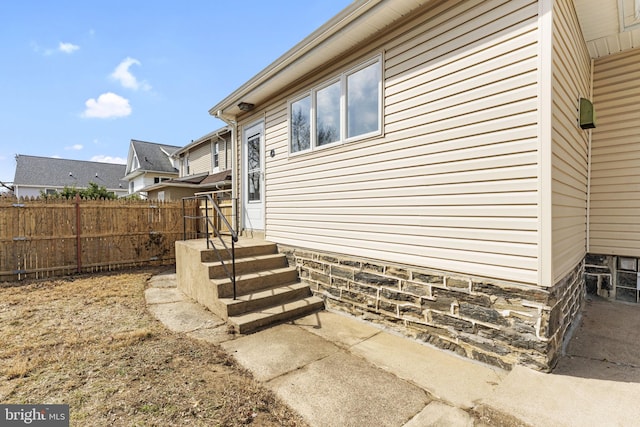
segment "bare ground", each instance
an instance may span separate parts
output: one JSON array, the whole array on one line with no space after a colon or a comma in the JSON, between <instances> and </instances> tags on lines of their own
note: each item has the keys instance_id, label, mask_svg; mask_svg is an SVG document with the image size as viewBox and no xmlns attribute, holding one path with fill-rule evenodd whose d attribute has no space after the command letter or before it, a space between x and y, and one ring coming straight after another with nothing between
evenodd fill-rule
<instances>
[{"instance_id":1,"label":"bare ground","mask_svg":"<svg viewBox=\"0 0 640 427\"><path fill-rule=\"evenodd\" d=\"M242 369L217 346L168 331L146 310L143 292L153 271L148 270L120 274L87 276L0 286L0 403L62 404L70 404L71 425L110 426L168 426L172 425L231 426L252 424L263 426L302 426L305 422Z\"/></svg>"}]
</instances>

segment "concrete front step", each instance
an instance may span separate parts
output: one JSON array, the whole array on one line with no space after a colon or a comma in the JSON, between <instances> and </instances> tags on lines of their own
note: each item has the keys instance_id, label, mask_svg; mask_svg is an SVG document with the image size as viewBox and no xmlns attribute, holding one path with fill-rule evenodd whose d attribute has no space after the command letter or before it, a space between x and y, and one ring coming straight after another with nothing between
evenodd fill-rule
<instances>
[{"instance_id":1,"label":"concrete front step","mask_svg":"<svg viewBox=\"0 0 640 427\"><path fill-rule=\"evenodd\" d=\"M235 260L235 270L236 276L247 273L280 268L287 266L287 260L284 254L275 253L275 254L260 255L241 258ZM209 278L216 279L227 278L227 274L223 265L218 262L211 262L209 263L202 263L208 268ZM225 263L225 264L230 273L231 273L232 266L230 262Z\"/></svg>"},{"instance_id":2,"label":"concrete front step","mask_svg":"<svg viewBox=\"0 0 640 427\"><path fill-rule=\"evenodd\" d=\"M218 299L226 306L227 316L238 316L250 312L266 308L289 303L312 295L309 286L300 282L296 282L268 289L261 290L253 293L238 296L237 299L229 298L222 298Z\"/></svg>"},{"instance_id":3,"label":"concrete front step","mask_svg":"<svg viewBox=\"0 0 640 427\"><path fill-rule=\"evenodd\" d=\"M290 320L304 316L323 309L324 305L322 298L311 296L306 298L291 302L270 307L237 316L230 316L228 320L236 329L239 333L244 334L252 332L264 327L273 325L273 324Z\"/></svg>"},{"instance_id":4,"label":"concrete front step","mask_svg":"<svg viewBox=\"0 0 640 427\"><path fill-rule=\"evenodd\" d=\"M298 278L298 273L296 267L282 267L274 269L242 274L236 277L236 291L237 295L245 295L265 289L272 288L278 285L295 282ZM217 287L217 294L219 298L231 298L233 295L233 285L229 278L211 279L212 284Z\"/></svg>"},{"instance_id":5,"label":"concrete front step","mask_svg":"<svg viewBox=\"0 0 640 427\"><path fill-rule=\"evenodd\" d=\"M277 245L270 242L262 241L264 242L255 243L250 246L242 246L241 244L237 244L235 248L235 256L236 260L246 257L273 254L277 253ZM200 252L201 262L205 263L214 262L219 262L220 258L225 261L231 259L229 252L224 248L220 242L216 240L213 242L218 250L220 257L216 253L216 249L204 249ZM225 242L230 251L231 247L231 241Z\"/></svg>"}]
</instances>

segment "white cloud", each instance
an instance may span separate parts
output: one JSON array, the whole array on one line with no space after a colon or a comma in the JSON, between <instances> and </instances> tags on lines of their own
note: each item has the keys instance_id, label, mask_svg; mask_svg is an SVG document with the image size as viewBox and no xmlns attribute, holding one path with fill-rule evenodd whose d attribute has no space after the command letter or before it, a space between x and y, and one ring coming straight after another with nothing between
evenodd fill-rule
<instances>
[{"instance_id":1,"label":"white cloud","mask_svg":"<svg viewBox=\"0 0 640 427\"><path fill-rule=\"evenodd\" d=\"M118 65L110 76L113 79L119 82L123 87L135 90L140 89L146 91L150 90L151 86L145 81L138 81L137 79L128 69L133 65L142 65L139 61L133 58L127 57Z\"/></svg>"},{"instance_id":2,"label":"white cloud","mask_svg":"<svg viewBox=\"0 0 640 427\"><path fill-rule=\"evenodd\" d=\"M82 113L82 117L89 118L110 118L125 117L131 114L132 110L128 100L118 95L111 92L108 92L100 95L97 99L91 98L85 102L86 110Z\"/></svg>"},{"instance_id":3,"label":"white cloud","mask_svg":"<svg viewBox=\"0 0 640 427\"><path fill-rule=\"evenodd\" d=\"M55 154L50 157L59 159L62 157L59 155Z\"/></svg>"},{"instance_id":4,"label":"white cloud","mask_svg":"<svg viewBox=\"0 0 640 427\"><path fill-rule=\"evenodd\" d=\"M50 56L58 52L66 53L67 54L71 54L80 48L80 46L70 43L59 42L58 49L49 48L45 48L41 46L36 42L31 42L31 47L34 52L41 55L46 56Z\"/></svg>"},{"instance_id":5,"label":"white cloud","mask_svg":"<svg viewBox=\"0 0 640 427\"><path fill-rule=\"evenodd\" d=\"M56 52L55 51L54 49L46 49L42 47L36 42L31 42L31 47L34 52L38 54L42 54L44 56L49 56Z\"/></svg>"},{"instance_id":6,"label":"white cloud","mask_svg":"<svg viewBox=\"0 0 640 427\"><path fill-rule=\"evenodd\" d=\"M70 54L79 49L80 49L80 46L72 44L73 43L66 43L60 42L59 45L58 50L65 53Z\"/></svg>"},{"instance_id":7,"label":"white cloud","mask_svg":"<svg viewBox=\"0 0 640 427\"><path fill-rule=\"evenodd\" d=\"M90 159L91 161L107 163L121 164L125 164L128 162L124 158L105 155L98 155L94 156Z\"/></svg>"},{"instance_id":8,"label":"white cloud","mask_svg":"<svg viewBox=\"0 0 640 427\"><path fill-rule=\"evenodd\" d=\"M83 149L84 148L83 145L79 144L73 144L75 145L65 147L65 150L76 150L78 151Z\"/></svg>"}]
</instances>

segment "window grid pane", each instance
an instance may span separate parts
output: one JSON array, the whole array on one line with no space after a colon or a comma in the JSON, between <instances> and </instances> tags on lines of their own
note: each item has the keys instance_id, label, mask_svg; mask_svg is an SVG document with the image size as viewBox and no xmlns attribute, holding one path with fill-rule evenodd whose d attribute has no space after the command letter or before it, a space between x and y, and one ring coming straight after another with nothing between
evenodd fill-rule
<instances>
[{"instance_id":1,"label":"window grid pane","mask_svg":"<svg viewBox=\"0 0 640 427\"><path fill-rule=\"evenodd\" d=\"M347 77L347 137L349 138L377 131L380 129L379 122L379 82L381 77L379 63L378 61L348 76Z\"/></svg>"},{"instance_id":2,"label":"window grid pane","mask_svg":"<svg viewBox=\"0 0 640 427\"><path fill-rule=\"evenodd\" d=\"M341 140L340 139L340 98L341 94L340 85L339 81L331 85L318 91L316 95L316 145L320 146Z\"/></svg>"},{"instance_id":3,"label":"window grid pane","mask_svg":"<svg viewBox=\"0 0 640 427\"><path fill-rule=\"evenodd\" d=\"M291 152L297 152L309 149L311 146L311 131L310 120L311 100L310 96L308 96L291 104Z\"/></svg>"}]
</instances>

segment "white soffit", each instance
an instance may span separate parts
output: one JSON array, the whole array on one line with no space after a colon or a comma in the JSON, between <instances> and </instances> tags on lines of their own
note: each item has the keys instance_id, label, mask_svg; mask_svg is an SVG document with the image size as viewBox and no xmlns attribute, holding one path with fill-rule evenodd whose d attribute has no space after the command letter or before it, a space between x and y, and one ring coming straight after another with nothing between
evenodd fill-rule
<instances>
[{"instance_id":1,"label":"white soffit","mask_svg":"<svg viewBox=\"0 0 640 427\"><path fill-rule=\"evenodd\" d=\"M597 58L640 47L640 0L575 0L575 6L587 47L592 58Z\"/></svg>"}]
</instances>

